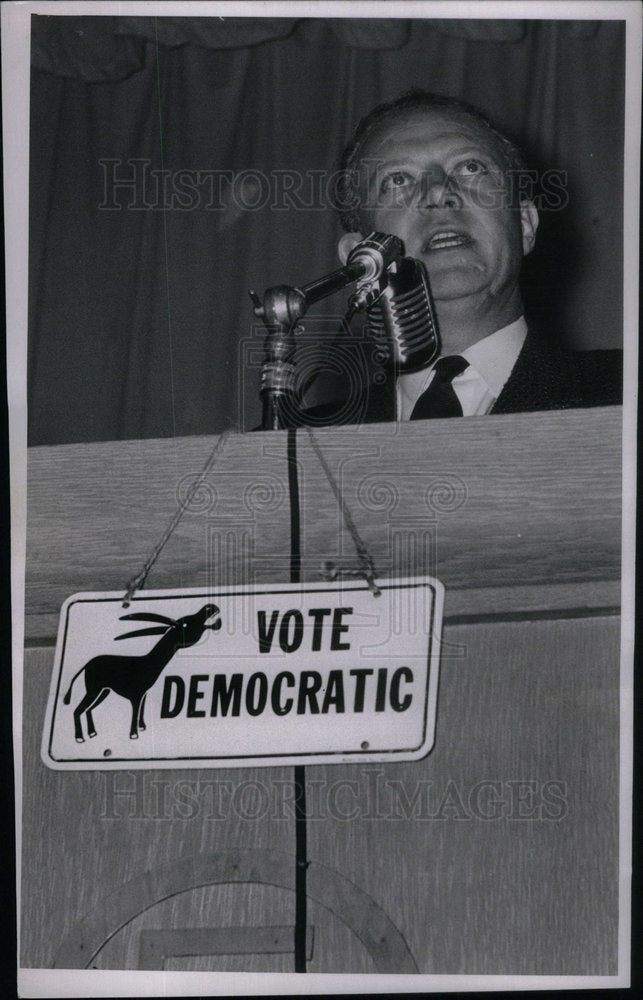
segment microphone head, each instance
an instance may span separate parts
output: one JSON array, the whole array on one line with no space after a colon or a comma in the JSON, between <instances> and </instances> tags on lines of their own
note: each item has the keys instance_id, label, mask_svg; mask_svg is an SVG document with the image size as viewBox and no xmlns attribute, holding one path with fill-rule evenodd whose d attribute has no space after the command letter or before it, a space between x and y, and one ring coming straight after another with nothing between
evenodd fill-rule
<instances>
[{"instance_id":1,"label":"microphone head","mask_svg":"<svg viewBox=\"0 0 643 1000\"><path fill-rule=\"evenodd\" d=\"M405 257L387 271L387 283L377 301L367 311L369 329L378 346L379 361L392 365L398 373L414 372L430 364L437 355L439 348L439 339L437 323L427 272L422 262L410 257Z\"/></svg>"},{"instance_id":2,"label":"microphone head","mask_svg":"<svg viewBox=\"0 0 643 1000\"><path fill-rule=\"evenodd\" d=\"M388 267L402 258L404 251L403 243L398 237L388 234L377 232L372 232L364 239L355 245L348 255L346 263L352 265L359 263L364 269L360 281L371 281L380 280Z\"/></svg>"}]
</instances>

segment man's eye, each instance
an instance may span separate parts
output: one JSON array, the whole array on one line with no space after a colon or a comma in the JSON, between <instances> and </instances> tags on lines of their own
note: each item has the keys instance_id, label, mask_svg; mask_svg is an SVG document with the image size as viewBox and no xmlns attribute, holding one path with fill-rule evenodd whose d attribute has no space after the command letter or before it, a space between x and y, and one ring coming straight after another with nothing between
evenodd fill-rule
<instances>
[{"instance_id":1,"label":"man's eye","mask_svg":"<svg viewBox=\"0 0 643 1000\"><path fill-rule=\"evenodd\" d=\"M459 175L468 177L489 172L486 166L482 161L475 159L470 159L465 161L464 161L456 167L454 173Z\"/></svg>"},{"instance_id":2,"label":"man's eye","mask_svg":"<svg viewBox=\"0 0 643 1000\"><path fill-rule=\"evenodd\" d=\"M383 193L398 188L406 186L412 182L410 175L402 171L395 171L385 176L381 183L380 189Z\"/></svg>"}]
</instances>

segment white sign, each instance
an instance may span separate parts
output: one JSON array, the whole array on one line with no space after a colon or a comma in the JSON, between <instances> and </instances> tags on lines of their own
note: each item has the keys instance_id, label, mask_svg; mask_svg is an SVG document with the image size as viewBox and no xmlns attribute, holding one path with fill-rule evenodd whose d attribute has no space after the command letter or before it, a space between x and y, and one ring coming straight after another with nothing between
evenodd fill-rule
<instances>
[{"instance_id":1,"label":"white sign","mask_svg":"<svg viewBox=\"0 0 643 1000\"><path fill-rule=\"evenodd\" d=\"M140 591L125 609L122 593L77 593L63 604L42 744L42 759L55 769L93 769L270 766L295 763L334 763L420 759L430 751L434 741L443 586L431 578L382 581L380 596L375 596L363 581L243 586L214 590Z\"/></svg>"}]
</instances>

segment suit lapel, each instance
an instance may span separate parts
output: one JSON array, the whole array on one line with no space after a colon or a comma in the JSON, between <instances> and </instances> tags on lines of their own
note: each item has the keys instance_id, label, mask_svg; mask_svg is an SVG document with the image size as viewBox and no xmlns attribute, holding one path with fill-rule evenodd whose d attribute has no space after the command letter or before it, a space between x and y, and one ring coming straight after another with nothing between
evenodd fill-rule
<instances>
[{"instance_id":1,"label":"suit lapel","mask_svg":"<svg viewBox=\"0 0 643 1000\"><path fill-rule=\"evenodd\" d=\"M396 421L396 396L395 377L390 373L382 383L371 383L362 396L362 404L364 408L364 414L362 419L364 423L375 423Z\"/></svg>"},{"instance_id":2,"label":"suit lapel","mask_svg":"<svg viewBox=\"0 0 643 1000\"><path fill-rule=\"evenodd\" d=\"M509 378L490 413L506 413L565 408L575 405L574 395L570 391L573 380L568 353L563 350L558 344L545 340L533 332L529 332Z\"/></svg>"}]
</instances>

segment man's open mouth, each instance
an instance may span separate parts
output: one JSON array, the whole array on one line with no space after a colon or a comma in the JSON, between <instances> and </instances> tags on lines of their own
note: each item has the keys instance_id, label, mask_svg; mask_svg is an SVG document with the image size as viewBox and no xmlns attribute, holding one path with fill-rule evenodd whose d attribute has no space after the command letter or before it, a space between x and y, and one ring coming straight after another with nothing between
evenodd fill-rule
<instances>
[{"instance_id":1,"label":"man's open mouth","mask_svg":"<svg viewBox=\"0 0 643 1000\"><path fill-rule=\"evenodd\" d=\"M468 245L471 241L467 235L450 230L444 230L436 233L423 245L423 252L461 247L461 246Z\"/></svg>"}]
</instances>

